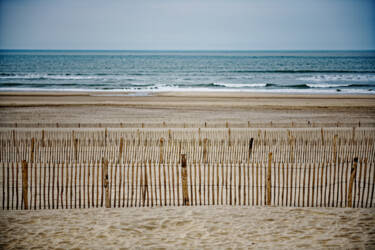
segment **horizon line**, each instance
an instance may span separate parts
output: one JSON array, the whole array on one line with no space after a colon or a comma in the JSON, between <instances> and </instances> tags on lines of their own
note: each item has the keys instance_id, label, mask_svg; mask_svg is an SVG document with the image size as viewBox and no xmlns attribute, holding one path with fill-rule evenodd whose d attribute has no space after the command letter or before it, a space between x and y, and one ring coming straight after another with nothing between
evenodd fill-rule
<instances>
[{"instance_id":1,"label":"horizon line","mask_svg":"<svg viewBox=\"0 0 375 250\"><path fill-rule=\"evenodd\" d=\"M164 52L275 52L286 52L311 51L322 52L327 51L331 52L354 51L375 51L375 48L371 49L6 49L0 48L0 51L101 51L105 52L116 51L148 52L153 51L153 52L157 51Z\"/></svg>"}]
</instances>

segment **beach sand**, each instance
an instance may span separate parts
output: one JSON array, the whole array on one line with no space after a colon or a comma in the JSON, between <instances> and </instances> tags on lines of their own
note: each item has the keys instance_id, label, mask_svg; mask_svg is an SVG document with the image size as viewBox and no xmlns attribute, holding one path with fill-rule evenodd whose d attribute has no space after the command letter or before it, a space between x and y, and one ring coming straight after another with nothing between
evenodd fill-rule
<instances>
[{"instance_id":1,"label":"beach sand","mask_svg":"<svg viewBox=\"0 0 375 250\"><path fill-rule=\"evenodd\" d=\"M319 248L326 249L373 248L375 244L375 209L304 208L268 207L247 207L207 206L205 207L174 207L103 209L16 211L1 211L0 216L0 247L4 249L16 249L51 248L72 249L156 248L178 248L182 249L191 248L219 249L226 248L260 248L289 249L294 248L315 249Z\"/></svg>"},{"instance_id":2,"label":"beach sand","mask_svg":"<svg viewBox=\"0 0 375 250\"><path fill-rule=\"evenodd\" d=\"M114 93L54 93L50 92L34 93L2 92L0 96L0 112L1 122L60 123L69 122L96 123L169 122L183 122L187 123L200 122L272 122L304 122L309 121L314 122L375 122L375 95L301 95L285 94L281 95L271 94L229 93L194 92L176 92L160 93L150 96L118 96Z\"/></svg>"},{"instance_id":3,"label":"beach sand","mask_svg":"<svg viewBox=\"0 0 375 250\"><path fill-rule=\"evenodd\" d=\"M269 248L280 249L303 248L345 249L352 248L373 248L375 244L375 209L306 208L266 207L248 207L208 206L206 207L184 207L105 209L67 210L15 211L1 211L0 216L0 247L4 249L50 248L71 249L69 248L94 249L135 248L203 248L207 249L220 248Z\"/></svg>"},{"instance_id":4,"label":"beach sand","mask_svg":"<svg viewBox=\"0 0 375 250\"><path fill-rule=\"evenodd\" d=\"M205 207L175 207L57 210L15 211L0 211L0 248L12 249L53 248L78 248L97 249L128 248L268 248L286 249L295 248L375 248L375 209L258 207L203 206ZM177 93L161 93L150 96L116 96L106 93L0 93L0 112L1 122L35 123L76 122L88 123L174 122L257 122L307 122L375 122L375 96L367 95L356 96L350 95L291 95L232 93Z\"/></svg>"}]
</instances>

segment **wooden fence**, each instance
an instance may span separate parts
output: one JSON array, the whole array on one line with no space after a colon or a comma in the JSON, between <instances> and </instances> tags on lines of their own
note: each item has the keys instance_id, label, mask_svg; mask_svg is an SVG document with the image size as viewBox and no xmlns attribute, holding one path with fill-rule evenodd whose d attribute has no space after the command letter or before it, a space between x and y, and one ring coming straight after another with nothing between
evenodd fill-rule
<instances>
[{"instance_id":1,"label":"wooden fence","mask_svg":"<svg viewBox=\"0 0 375 250\"><path fill-rule=\"evenodd\" d=\"M245 122L224 122L220 123L214 122L186 123L165 122L131 123L27 123L23 122L19 123L0 123L0 128L312 128L345 127L349 128L356 127L375 127L375 122L365 122L361 121L355 122L312 122L308 121L304 122L297 122L293 121L289 122L252 122L249 121Z\"/></svg>"},{"instance_id":2,"label":"wooden fence","mask_svg":"<svg viewBox=\"0 0 375 250\"><path fill-rule=\"evenodd\" d=\"M0 163L1 197L3 209L44 209L149 206L210 205L263 205L309 207L375 207L374 191L375 179L375 129L370 128L282 129L102 129L18 129L1 129L0 134L1 146Z\"/></svg>"}]
</instances>

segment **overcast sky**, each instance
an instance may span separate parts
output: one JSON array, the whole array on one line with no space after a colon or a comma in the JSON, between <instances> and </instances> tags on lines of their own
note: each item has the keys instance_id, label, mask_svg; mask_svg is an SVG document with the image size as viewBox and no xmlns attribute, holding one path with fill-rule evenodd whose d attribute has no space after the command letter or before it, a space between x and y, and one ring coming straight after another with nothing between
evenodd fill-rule
<instances>
[{"instance_id":1,"label":"overcast sky","mask_svg":"<svg viewBox=\"0 0 375 250\"><path fill-rule=\"evenodd\" d=\"M102 0L0 0L0 49L58 49L151 50L306 50L310 49L315 50L375 49L375 0L225 0Z\"/></svg>"}]
</instances>

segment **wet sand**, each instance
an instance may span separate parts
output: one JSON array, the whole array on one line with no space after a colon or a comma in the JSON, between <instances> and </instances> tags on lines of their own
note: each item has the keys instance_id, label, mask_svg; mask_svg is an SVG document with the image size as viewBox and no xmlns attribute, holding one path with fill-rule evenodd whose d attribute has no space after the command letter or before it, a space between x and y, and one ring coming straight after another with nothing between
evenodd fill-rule
<instances>
[{"instance_id":1,"label":"wet sand","mask_svg":"<svg viewBox=\"0 0 375 250\"><path fill-rule=\"evenodd\" d=\"M208 206L206 207L172 207L109 209L23 211L1 211L0 216L0 248L5 249L15 249L52 248L69 249L73 248L86 249L141 248L203 248L207 249L224 248L267 248L280 249L303 248L307 249L371 248L375 247L375 209L308 208L264 207L248 207Z\"/></svg>"}]
</instances>

